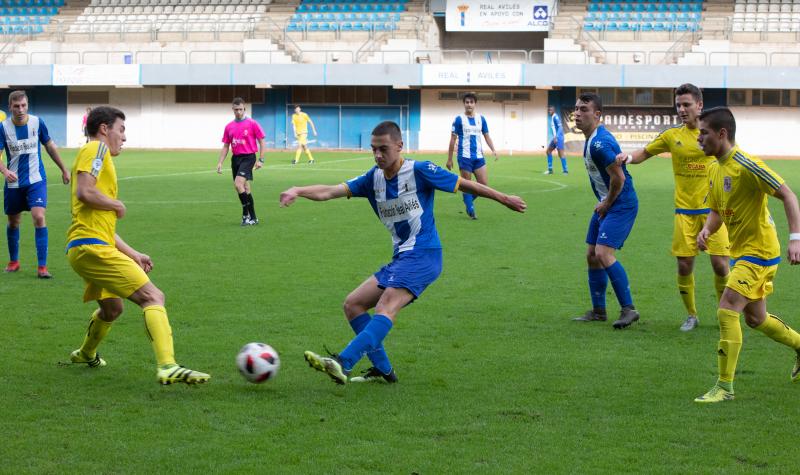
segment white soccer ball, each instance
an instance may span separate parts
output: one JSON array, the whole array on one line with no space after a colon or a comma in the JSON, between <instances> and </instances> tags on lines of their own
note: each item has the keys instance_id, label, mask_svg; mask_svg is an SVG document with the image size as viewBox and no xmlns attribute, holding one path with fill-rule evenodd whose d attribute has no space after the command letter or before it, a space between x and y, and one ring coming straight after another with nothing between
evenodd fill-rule
<instances>
[{"instance_id":1,"label":"white soccer ball","mask_svg":"<svg viewBox=\"0 0 800 475\"><path fill-rule=\"evenodd\" d=\"M280 365L280 359L278 353L270 346L264 343L252 342L243 346L239 352L236 359L238 369L245 379L253 383L262 383L271 379L274 379L278 372Z\"/></svg>"}]
</instances>

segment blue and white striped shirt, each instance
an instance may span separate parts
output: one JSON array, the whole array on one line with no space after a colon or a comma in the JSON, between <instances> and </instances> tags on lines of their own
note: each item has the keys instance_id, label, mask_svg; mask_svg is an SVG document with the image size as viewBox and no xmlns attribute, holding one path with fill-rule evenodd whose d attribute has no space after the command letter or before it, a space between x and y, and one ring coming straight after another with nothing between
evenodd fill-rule
<instances>
[{"instance_id":1,"label":"blue and white striped shirt","mask_svg":"<svg viewBox=\"0 0 800 475\"><path fill-rule=\"evenodd\" d=\"M348 196L367 197L375 213L390 233L392 237L394 255L407 251L418 249L440 249L441 245L435 223L433 211L435 189L450 192L456 192L460 177L428 161L420 162L412 160L404 160L397 175L391 179L385 179L384 171L375 166L365 174L345 182L348 192Z\"/></svg>"},{"instance_id":2,"label":"blue and white striped shirt","mask_svg":"<svg viewBox=\"0 0 800 475\"><path fill-rule=\"evenodd\" d=\"M11 115L0 124L0 145L4 148L7 159L7 168L18 176L17 182L10 183L6 182L6 187L11 188L25 187L38 182L46 180L44 164L41 158L41 144L46 144L51 140L46 126L39 118L30 114L25 125L18 126L13 123Z\"/></svg>"},{"instance_id":3,"label":"blue and white striped shirt","mask_svg":"<svg viewBox=\"0 0 800 475\"><path fill-rule=\"evenodd\" d=\"M473 117L469 117L465 115L460 115L455 118L451 130L458 138L458 144L457 157L471 159L484 158L482 150L482 135L489 133L487 122L482 115L477 115Z\"/></svg>"},{"instance_id":4,"label":"blue and white striped shirt","mask_svg":"<svg viewBox=\"0 0 800 475\"><path fill-rule=\"evenodd\" d=\"M607 171L607 167L615 162L617 156L621 150L614 136L603 126L599 126L586 141L584 147L584 159L593 192L600 202L607 197L610 185L610 176ZM611 208L626 208L638 206L638 198L635 191L632 178L623 164L622 169L626 179L622 190L613 203Z\"/></svg>"},{"instance_id":5,"label":"blue and white striped shirt","mask_svg":"<svg viewBox=\"0 0 800 475\"><path fill-rule=\"evenodd\" d=\"M548 132L548 138L551 139L556 138L563 137L563 129L561 120L557 112L550 116L550 126Z\"/></svg>"}]
</instances>

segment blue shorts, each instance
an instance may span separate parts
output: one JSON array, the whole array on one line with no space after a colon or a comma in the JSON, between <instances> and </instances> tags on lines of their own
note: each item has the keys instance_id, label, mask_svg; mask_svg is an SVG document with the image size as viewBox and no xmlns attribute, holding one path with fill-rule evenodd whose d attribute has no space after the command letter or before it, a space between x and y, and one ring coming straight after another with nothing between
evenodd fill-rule
<instances>
[{"instance_id":1,"label":"blue shorts","mask_svg":"<svg viewBox=\"0 0 800 475\"><path fill-rule=\"evenodd\" d=\"M484 158L470 158L458 157L458 165L460 170L472 173L476 170L486 165Z\"/></svg>"},{"instance_id":2,"label":"blue shorts","mask_svg":"<svg viewBox=\"0 0 800 475\"><path fill-rule=\"evenodd\" d=\"M27 186L18 188L10 188L6 185L4 192L4 211L6 215L15 215L25 211L29 211L34 207L41 207L46 208L47 204L47 185L45 180Z\"/></svg>"},{"instance_id":3,"label":"blue shorts","mask_svg":"<svg viewBox=\"0 0 800 475\"><path fill-rule=\"evenodd\" d=\"M381 289L392 288L403 288L412 293L415 299L419 297L425 289L437 279L442 269L442 249L421 249L402 252L395 256L389 264L385 265L374 274Z\"/></svg>"},{"instance_id":4,"label":"blue shorts","mask_svg":"<svg viewBox=\"0 0 800 475\"><path fill-rule=\"evenodd\" d=\"M638 210L638 206L622 208L617 209L613 208L601 219L597 213L593 213L589 226L586 239L586 243L590 245L602 245L617 249L621 249L625 241L629 235L633 227Z\"/></svg>"},{"instance_id":5,"label":"blue shorts","mask_svg":"<svg viewBox=\"0 0 800 475\"><path fill-rule=\"evenodd\" d=\"M548 148L551 148L559 150L564 150L564 136L562 135L557 136L559 137L553 138L551 140Z\"/></svg>"}]
</instances>

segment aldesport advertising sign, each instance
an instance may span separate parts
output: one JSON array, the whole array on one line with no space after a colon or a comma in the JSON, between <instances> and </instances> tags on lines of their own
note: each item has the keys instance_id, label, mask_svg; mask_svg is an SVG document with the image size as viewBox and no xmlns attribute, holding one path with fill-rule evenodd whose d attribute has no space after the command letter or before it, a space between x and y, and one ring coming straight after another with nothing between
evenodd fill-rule
<instances>
[{"instance_id":1,"label":"aldesport advertising sign","mask_svg":"<svg viewBox=\"0 0 800 475\"><path fill-rule=\"evenodd\" d=\"M450 32L468 31L501 32L524 31L549 31L550 20L553 15L553 2L546 0L489 1L473 0L447 0L446 13L446 30Z\"/></svg>"},{"instance_id":2,"label":"aldesport advertising sign","mask_svg":"<svg viewBox=\"0 0 800 475\"><path fill-rule=\"evenodd\" d=\"M674 108L660 107L632 107L607 107L603 109L602 123L615 137L623 150L642 148L649 143L660 133L669 128L682 125L682 123ZM582 154L585 138L582 132L575 127L574 112L572 108L563 108L561 112L565 138L565 147L567 151Z\"/></svg>"}]
</instances>

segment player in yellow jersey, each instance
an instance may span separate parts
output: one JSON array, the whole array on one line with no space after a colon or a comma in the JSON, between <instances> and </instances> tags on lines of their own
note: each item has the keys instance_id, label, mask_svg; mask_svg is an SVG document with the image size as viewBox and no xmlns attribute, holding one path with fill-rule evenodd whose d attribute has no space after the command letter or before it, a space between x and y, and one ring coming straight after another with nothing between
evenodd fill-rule
<instances>
[{"instance_id":1,"label":"player in yellow jersey","mask_svg":"<svg viewBox=\"0 0 800 475\"><path fill-rule=\"evenodd\" d=\"M720 328L720 339L717 350L719 374L718 382L705 394L694 400L700 403L714 403L734 399L733 381L742 340L739 316L743 312L748 326L793 349L796 355L795 364L790 376L792 381L800 381L800 335L779 318L767 312L766 299L773 291L773 281L780 258L780 245L775 226L767 205L769 195L782 200L790 231L787 257L791 265L800 264L800 207L796 196L780 177L759 159L746 154L735 143L735 119L729 108L719 107L703 112L700 116L698 141L706 155L719 157L710 167L707 203L711 210L704 226L697 236L698 247L707 248L710 238L725 222L730 236L733 266L717 312Z\"/></svg>"},{"instance_id":2,"label":"player in yellow jersey","mask_svg":"<svg viewBox=\"0 0 800 475\"><path fill-rule=\"evenodd\" d=\"M310 117L304 112L302 112L301 107L296 105L292 117L292 124L294 135L298 145L292 164L297 164L302 151L304 151L308 157L308 164L314 164L314 159L308 147L308 125L310 124L312 130L315 137L318 135L314 124Z\"/></svg>"},{"instance_id":3,"label":"player in yellow jersey","mask_svg":"<svg viewBox=\"0 0 800 475\"><path fill-rule=\"evenodd\" d=\"M0 122L4 121L7 117L6 113L4 111L0 110Z\"/></svg>"},{"instance_id":4,"label":"player in yellow jersey","mask_svg":"<svg viewBox=\"0 0 800 475\"><path fill-rule=\"evenodd\" d=\"M147 273L154 267L151 258L127 245L115 231L116 221L125 215L126 207L117 197L117 179L113 158L119 155L126 138L123 111L110 107L97 107L91 111L87 120L87 129L90 139L79 151L72 169L72 194L71 198L72 222L68 231L67 254L70 265L86 282L84 302L95 299L100 307L93 312L84 341L80 348L71 353L71 362L86 364L90 367L99 367L107 365L95 350L110 330L111 325L123 311L123 297L128 299L143 308L146 332L152 343L157 362L157 381L162 384L181 382L188 384L204 383L210 379L210 375L178 366L174 357L172 333L164 305L164 294L149 280Z\"/></svg>"},{"instance_id":5,"label":"player in yellow jersey","mask_svg":"<svg viewBox=\"0 0 800 475\"><path fill-rule=\"evenodd\" d=\"M691 84L684 84L675 89L675 105L683 125L665 130L644 148L628 154L622 153L617 156L618 163L640 163L655 155L667 152L671 154L675 185L674 201L675 205L673 236L671 252L677 259L677 280L679 293L688 315L680 329L684 331L692 331L699 323L695 300L694 261L699 252L696 242L696 236L705 223L709 210L704 200L708 190L708 166L715 158L704 153L697 143L698 130L697 122L703 106L702 94L699 88ZM715 285L718 302L725 287L729 270L729 247L727 231L723 225L709 240L707 249L715 276Z\"/></svg>"}]
</instances>

